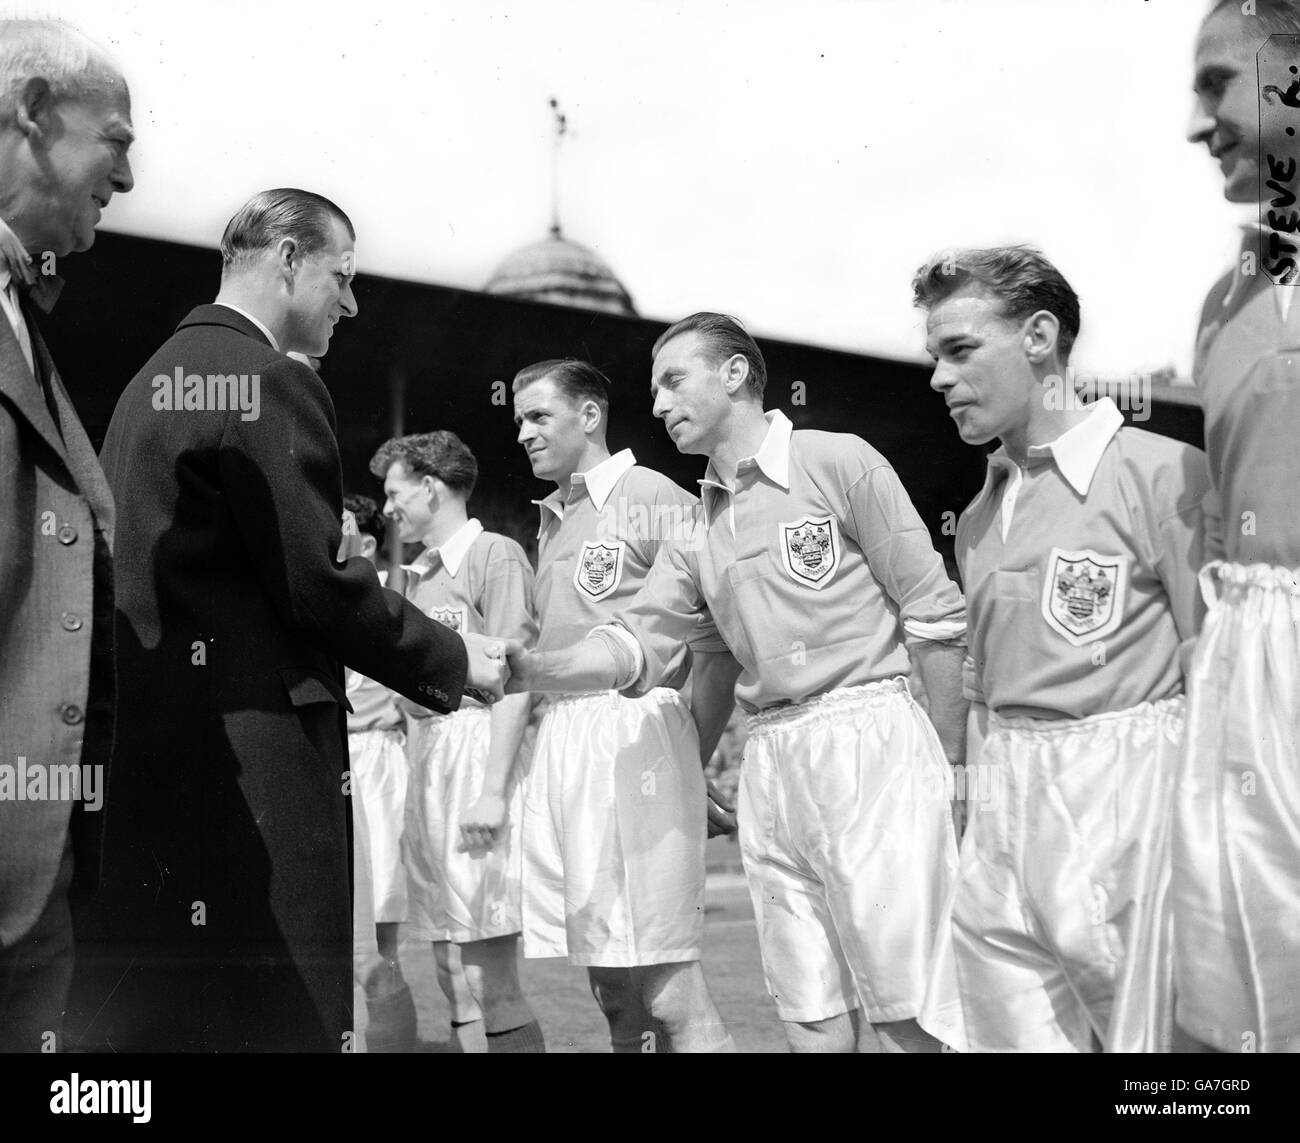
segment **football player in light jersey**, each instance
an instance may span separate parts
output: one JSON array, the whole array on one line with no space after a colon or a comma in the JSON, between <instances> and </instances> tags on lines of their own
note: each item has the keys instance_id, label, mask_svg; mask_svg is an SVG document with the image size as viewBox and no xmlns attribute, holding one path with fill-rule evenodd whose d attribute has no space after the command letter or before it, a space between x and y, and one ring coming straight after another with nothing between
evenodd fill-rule
<instances>
[{"instance_id":1,"label":"football player in light jersey","mask_svg":"<svg viewBox=\"0 0 1300 1143\"><path fill-rule=\"evenodd\" d=\"M354 854L354 941L358 969L367 1002L366 1046L370 1052L409 1051L415 1047L417 1022L414 1003L399 962L399 925L407 916L406 874L401 855L407 779L404 718L396 693L351 669L346 669L346 692L352 711L347 715ZM385 521L374 501L363 495L346 495L341 558L360 555L378 567L385 535ZM379 570L381 582L386 580L387 571Z\"/></svg>"},{"instance_id":2,"label":"football player in light jersey","mask_svg":"<svg viewBox=\"0 0 1300 1143\"><path fill-rule=\"evenodd\" d=\"M961 439L972 445L1001 442L989 458L985 485L958 521L956 552L968 603L969 687L982 746L969 761L993 796L973 814L963 840L952 932L969 1049L980 1051L1091 1051L1095 1039L1111 1050L1168 1051L1172 1027L1169 912L1158 907L1168 887L1168 806L1182 738L1184 682L1180 651L1197 632L1203 499L1209 483L1203 453L1177 441L1127 426L1109 397L1084 406L1065 370L1080 323L1077 296L1055 267L1030 247L945 252L921 267L913 283L915 303L927 311L927 348L936 363L930 386L943 396Z\"/></svg>"},{"instance_id":3,"label":"football player in light jersey","mask_svg":"<svg viewBox=\"0 0 1300 1143\"><path fill-rule=\"evenodd\" d=\"M1258 210L1237 263L1210 291L1201 314L1193 375L1204 401L1207 452L1215 491L1207 503L1207 563L1201 578L1210 608L1189 676L1186 760L1178 791L1174 835L1173 890L1178 1024L1198 1040L1221 1051L1300 1051L1300 617L1300 324L1296 289L1300 215L1295 203L1300 118L1294 102L1300 53L1286 37L1300 35L1300 3L1291 0L1216 3L1201 27L1195 53L1195 106L1188 139L1206 146L1223 171L1225 198Z\"/></svg>"},{"instance_id":4,"label":"football player in light jersey","mask_svg":"<svg viewBox=\"0 0 1300 1143\"><path fill-rule=\"evenodd\" d=\"M767 982L793 1051L853 1051L876 1030L886 1050L938 1051L940 1042L918 1024L935 937L958 861L948 798L953 783L944 756L960 761L966 714L960 683L965 624L964 604L892 467L865 440L845 434L795 430L781 411L763 412L766 366L757 344L733 318L702 312L669 327L653 347L652 405L679 451L709 457L695 529L663 545L639 593L618 603L605 624L595 615L565 631L565 643L540 643L535 654L510 648L516 689L622 688L627 694L650 694L707 612L743 670L735 695L751 718L739 794L740 845L756 916ZM957 1035L960 1015L954 979L931 1024L938 1036ZM905 685L912 655L916 657L939 731L922 712Z\"/></svg>"},{"instance_id":5,"label":"football player in light jersey","mask_svg":"<svg viewBox=\"0 0 1300 1143\"><path fill-rule=\"evenodd\" d=\"M476 1041L464 1026L473 1020L453 979L453 946L482 1019L488 1053L544 1052L543 1034L520 986L517 968L520 901L519 783L531 700L526 696L514 696L489 708L469 699L454 713L439 717L414 704L402 704L410 720L410 777L406 802L405 858L410 877L408 927L413 936L433 942L440 978L463 1049ZM408 570L407 597L429 615L459 632L531 641L536 633L531 613L532 572L522 548L510 538L486 531L466 511L477 477L476 459L455 433L439 431L390 439L375 453L370 470L384 480L385 515L394 520L404 543L419 539L426 548Z\"/></svg>"},{"instance_id":6,"label":"football player in light jersey","mask_svg":"<svg viewBox=\"0 0 1300 1143\"><path fill-rule=\"evenodd\" d=\"M656 685L637 698L622 697L605 686L578 689L551 702L539 729L525 805L524 937L527 956L563 956L588 970L592 989L609 1023L613 1051L731 1051L735 1048L712 1001L701 966L706 813L726 826L728 814L707 797L703 770L730 714L734 663L706 621L684 631ZM538 504L540 516L536 604L542 648L565 646L607 620L635 595L665 540L691 526L694 498L659 473L637 465L630 449L610 456L606 441L609 403L607 380L593 366L577 360L548 360L521 369L513 383L515 421L535 475L558 486ZM678 692L691 674L692 686L694 714ZM649 1021L657 1022L669 1043L659 1042Z\"/></svg>"}]
</instances>

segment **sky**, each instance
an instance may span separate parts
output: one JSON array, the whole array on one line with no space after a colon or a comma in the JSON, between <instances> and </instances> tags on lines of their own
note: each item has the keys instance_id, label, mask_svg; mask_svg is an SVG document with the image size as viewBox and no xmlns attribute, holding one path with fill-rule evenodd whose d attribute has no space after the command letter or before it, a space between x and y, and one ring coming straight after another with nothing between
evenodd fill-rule
<instances>
[{"instance_id":1,"label":"sky","mask_svg":"<svg viewBox=\"0 0 1300 1143\"><path fill-rule=\"evenodd\" d=\"M227 219L250 194L273 185L301 185L337 200L356 224L361 271L477 290L512 249L546 237L556 170L564 234L596 251L624 282L641 314L668 322L700 308L731 312L762 336L923 361L923 319L911 306L910 277L932 251L1021 240L1042 247L1081 295L1084 327L1072 361L1078 372L1118 376L1170 367L1187 374L1201 298L1236 252L1241 208L1225 203L1216 163L1186 141L1194 34L1207 0L459 0L387 4L305 0L60 2L3 4L8 14L63 17L109 47L130 82L138 141L132 153L137 188L109 205L103 228L215 247ZM557 98L570 124L556 167L551 97Z\"/></svg>"}]
</instances>

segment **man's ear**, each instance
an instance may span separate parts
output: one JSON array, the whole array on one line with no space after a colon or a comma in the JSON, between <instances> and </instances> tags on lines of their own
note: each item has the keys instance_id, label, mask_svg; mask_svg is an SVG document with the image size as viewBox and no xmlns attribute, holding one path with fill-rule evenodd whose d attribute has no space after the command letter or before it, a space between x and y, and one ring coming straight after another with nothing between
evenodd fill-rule
<instances>
[{"instance_id":1,"label":"man's ear","mask_svg":"<svg viewBox=\"0 0 1300 1143\"><path fill-rule=\"evenodd\" d=\"M742 354L734 354L720 365L720 374L724 388L729 396L734 395L746 384L750 371L750 366L747 358Z\"/></svg>"},{"instance_id":2,"label":"man's ear","mask_svg":"<svg viewBox=\"0 0 1300 1143\"><path fill-rule=\"evenodd\" d=\"M1031 315L1026 321L1024 327L1024 345L1026 356L1033 365L1042 365L1048 363L1056 352L1060 328L1060 323L1056 316L1045 310L1040 310Z\"/></svg>"},{"instance_id":3,"label":"man's ear","mask_svg":"<svg viewBox=\"0 0 1300 1143\"><path fill-rule=\"evenodd\" d=\"M361 540L361 555L368 560L374 561L378 547L376 538L367 533L363 533Z\"/></svg>"},{"instance_id":4,"label":"man's ear","mask_svg":"<svg viewBox=\"0 0 1300 1143\"><path fill-rule=\"evenodd\" d=\"M583 404L581 412L584 430L588 434L599 431L602 427L603 418L600 406L595 400L588 399Z\"/></svg>"},{"instance_id":5,"label":"man's ear","mask_svg":"<svg viewBox=\"0 0 1300 1143\"><path fill-rule=\"evenodd\" d=\"M280 240L275 249L277 267L282 276L291 282L302 261L302 256L298 245L294 239L286 237Z\"/></svg>"},{"instance_id":6,"label":"man's ear","mask_svg":"<svg viewBox=\"0 0 1300 1143\"><path fill-rule=\"evenodd\" d=\"M15 119L19 130L31 138L41 138L49 132L55 101L49 82L41 77L32 77L25 81L17 95L15 111Z\"/></svg>"}]
</instances>

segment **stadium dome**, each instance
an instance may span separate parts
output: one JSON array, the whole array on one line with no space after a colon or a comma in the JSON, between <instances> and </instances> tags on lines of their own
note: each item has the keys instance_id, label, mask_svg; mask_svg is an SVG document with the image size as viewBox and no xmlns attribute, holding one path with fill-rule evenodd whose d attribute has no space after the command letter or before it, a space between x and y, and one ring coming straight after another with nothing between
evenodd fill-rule
<instances>
[{"instance_id":1,"label":"stadium dome","mask_svg":"<svg viewBox=\"0 0 1300 1143\"><path fill-rule=\"evenodd\" d=\"M484 287L485 292L496 295L521 298L632 316L637 314L629 294L607 265L592 251L563 237L558 226L553 226L547 239L521 248L509 255L497 268Z\"/></svg>"}]
</instances>

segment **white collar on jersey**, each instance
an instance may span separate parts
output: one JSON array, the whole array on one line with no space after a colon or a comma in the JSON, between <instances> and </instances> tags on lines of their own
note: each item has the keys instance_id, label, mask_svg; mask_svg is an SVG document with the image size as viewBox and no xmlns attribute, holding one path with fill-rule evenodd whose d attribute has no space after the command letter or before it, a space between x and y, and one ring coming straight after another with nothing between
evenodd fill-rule
<instances>
[{"instance_id":1,"label":"white collar on jersey","mask_svg":"<svg viewBox=\"0 0 1300 1143\"><path fill-rule=\"evenodd\" d=\"M764 475L785 490L789 490L789 469L790 445L793 426L789 419L778 408L764 414L769 426L763 441L756 453L750 458L744 458L739 462L738 469L747 465L747 461L752 461ZM702 486L712 486L731 491L719 478L711 459L704 478L698 482Z\"/></svg>"},{"instance_id":2,"label":"white collar on jersey","mask_svg":"<svg viewBox=\"0 0 1300 1143\"><path fill-rule=\"evenodd\" d=\"M602 511L615 486L622 477L637 462L631 449L624 449L600 462L584 473L574 473L571 478L572 489L582 488L586 491L597 511ZM541 537L546 521L546 514L548 510L560 520L564 518L564 501L558 489L545 498L530 501L540 509L540 519L537 537Z\"/></svg>"},{"instance_id":3,"label":"white collar on jersey","mask_svg":"<svg viewBox=\"0 0 1300 1143\"><path fill-rule=\"evenodd\" d=\"M1107 396L1095 402L1088 417L1049 443L1029 446L1028 454L1033 457L1051 456L1059 471L1079 495L1086 495L1101 459L1109 443L1123 423L1123 417L1112 399ZM989 469L986 479L986 491L991 484L995 469L1009 470L1018 467L1007 455L1003 445L989 455Z\"/></svg>"},{"instance_id":4,"label":"white collar on jersey","mask_svg":"<svg viewBox=\"0 0 1300 1143\"><path fill-rule=\"evenodd\" d=\"M448 570L449 576L456 577L473 543L484 530L478 518L471 518L438 548L426 548L413 563L403 567L422 578L434 571L439 563Z\"/></svg>"}]
</instances>

